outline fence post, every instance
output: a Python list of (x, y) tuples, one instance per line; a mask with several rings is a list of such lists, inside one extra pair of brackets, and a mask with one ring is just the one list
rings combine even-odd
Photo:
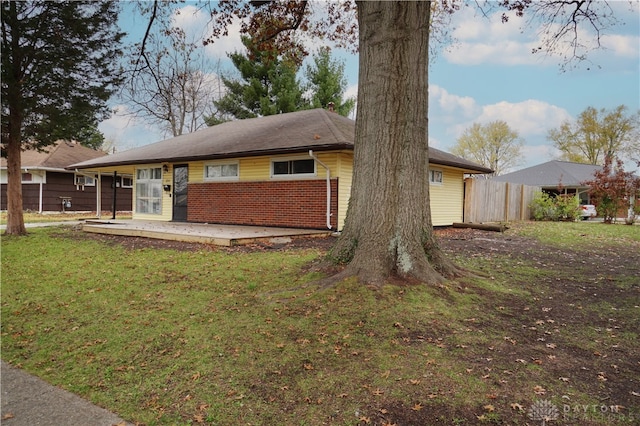
[(473, 183), (474, 179), (470, 178), (466, 178), (464, 181), (464, 195), (463, 218), (463, 222), (473, 222), (472, 218), (470, 218), (472, 210), (472, 204), (473, 206), (472, 198), (474, 195), (474, 188)]
[(504, 221), (507, 222), (509, 221), (509, 213), (510, 193), (510, 183), (506, 181), (505, 192), (504, 215)]
[(520, 221), (524, 221), (525, 211), (525, 185), (523, 184), (521, 185), (520, 198)]

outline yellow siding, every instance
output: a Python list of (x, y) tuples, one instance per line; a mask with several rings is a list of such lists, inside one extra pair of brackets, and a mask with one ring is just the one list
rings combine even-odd
[(342, 230), (344, 227), (344, 223), (346, 216), (351, 190), (353, 170), (353, 152), (346, 152), (344, 153), (339, 153), (337, 156), (338, 163), (337, 167), (338, 183), (338, 213), (337, 224), (338, 230)]
[(204, 178), (204, 166), (205, 162), (199, 161), (201, 162), (194, 162), (188, 163), (188, 183), (199, 183), (203, 182)]
[(441, 185), (435, 184), (430, 184), (430, 193), (432, 222), (434, 226), (444, 226), (453, 224), (455, 222), (462, 222), (463, 217), (464, 175), (461, 170), (435, 165), (429, 165), (433, 170), (443, 170), (443, 182)]
[[(443, 226), (450, 225), (455, 222), (462, 222), (463, 217), (464, 175), (462, 171), (454, 168), (436, 165), (429, 165), (434, 169), (443, 171), (443, 185), (431, 184), (430, 189), (432, 220), (434, 226)], [(331, 178), (338, 178), (338, 194), (332, 194), (332, 198), (338, 196), (338, 210), (337, 225), (339, 230), (343, 229), (348, 205), (352, 183), (353, 163), (353, 152), (325, 152), (317, 153), (318, 159), (328, 166), (331, 172)], [(271, 159), (276, 158), (286, 158), (290, 159), (307, 158), (306, 154), (294, 155), (247, 157), (238, 159), (239, 164), (239, 181), (266, 181), (271, 180)], [(133, 196), (134, 211), (133, 215), (134, 219), (157, 220), (172, 220), (172, 199), (169, 192), (163, 192), (162, 215), (139, 214), (135, 212), (135, 185), (134, 183)], [(208, 161), (189, 162), (189, 183), (204, 182), (204, 166)], [(168, 172), (163, 172), (163, 185), (173, 185), (172, 178), (173, 168), (170, 164)], [(315, 177), (310, 179), (321, 179), (326, 176), (324, 168), (318, 164)], [(160, 167), (159, 163), (135, 166), (139, 168)]]

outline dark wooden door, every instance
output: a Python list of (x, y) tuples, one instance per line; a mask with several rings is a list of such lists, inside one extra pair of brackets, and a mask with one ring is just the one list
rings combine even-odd
[(187, 219), (188, 184), (188, 165), (178, 165), (173, 167), (173, 214), (172, 219), (175, 221), (186, 221)]

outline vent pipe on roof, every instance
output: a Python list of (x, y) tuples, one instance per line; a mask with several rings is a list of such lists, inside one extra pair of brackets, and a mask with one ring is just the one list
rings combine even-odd
[(327, 199), (326, 206), (326, 225), (328, 229), (332, 229), (331, 222), (331, 188), (330, 175), (330, 171), (329, 167), (319, 160), (315, 155), (312, 150), (309, 150), (309, 154), (311, 158), (312, 158), (326, 170)]

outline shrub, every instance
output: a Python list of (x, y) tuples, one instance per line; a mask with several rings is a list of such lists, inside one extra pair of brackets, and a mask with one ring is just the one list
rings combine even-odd
[(530, 206), (532, 213), (533, 219), (539, 221), (547, 220), (554, 221), (564, 220), (573, 221), (580, 219), (580, 207), (578, 198), (573, 195), (569, 195), (553, 196), (543, 192), (536, 192)]
[(555, 208), (554, 206), (552, 197), (548, 194), (543, 192), (536, 192), (530, 205), (531, 210), (533, 219), (537, 221), (548, 220), (556, 220), (552, 218), (555, 212)]

